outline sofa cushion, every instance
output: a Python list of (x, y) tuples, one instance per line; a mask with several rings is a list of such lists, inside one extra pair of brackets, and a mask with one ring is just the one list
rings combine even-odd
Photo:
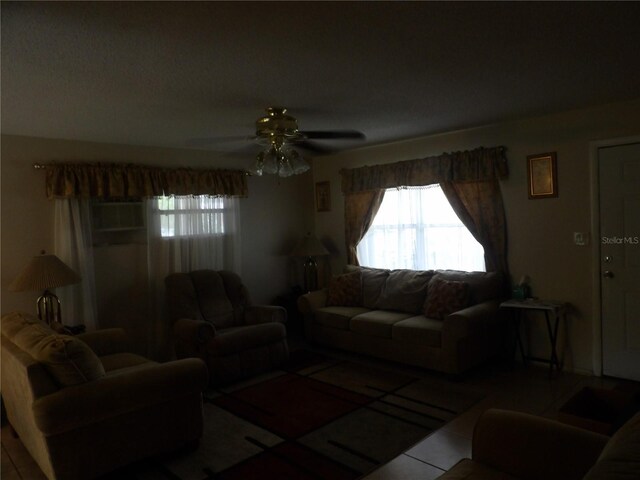
[(438, 270), (436, 275), (445, 280), (466, 282), (469, 286), (469, 301), (471, 305), (483, 302), (487, 300), (501, 298), (504, 296), (503, 286), (503, 275), (498, 272), (469, 272), (454, 270)]
[(26, 324), (21, 331), (15, 334), (13, 341), (16, 345), (44, 365), (56, 382), (63, 387), (77, 385), (103, 377), (105, 373), (104, 367), (97, 356), (86, 343), (75, 337), (55, 334), (45, 324)]
[(114, 373), (142, 365), (148, 365), (155, 362), (136, 354), (125, 352), (123, 353), (118, 353), (110, 354), (99, 357), (104, 368), (107, 373)]
[(390, 272), (385, 282), (380, 295), (375, 305), (375, 309), (401, 311), (415, 314), (421, 313), (427, 292), (427, 285), (435, 273), (433, 270), (427, 271), (422, 271), (403, 269), (398, 269)]
[(638, 413), (624, 424), (611, 438), (603, 450), (596, 464), (592, 467), (584, 478), (584, 480), (624, 480), (638, 478), (638, 472), (640, 472), (640, 413)]
[(318, 309), (315, 313), (315, 323), (327, 327), (348, 330), (349, 328), (351, 318), (369, 311), (369, 309), (362, 307), (349, 307), (333, 306), (331, 307), (325, 307)]
[(332, 277), (329, 285), (327, 295), (327, 306), (361, 306), (362, 300), (362, 273), (359, 271), (355, 271)]
[(441, 321), (428, 318), (422, 315), (407, 318), (396, 323), (392, 326), (392, 339), (397, 340), (415, 343), (430, 347), (441, 347), (442, 328), (443, 324)]
[(381, 293), (386, 280), (390, 273), (390, 270), (356, 266), (352, 265), (347, 265), (344, 272), (351, 272), (357, 270), (361, 271), (362, 275), (362, 306), (370, 309), (374, 309), (377, 301)]
[(440, 275), (435, 275), (429, 283), (427, 297), (424, 306), (424, 313), (426, 317), (443, 320), (448, 315), (464, 308), (469, 305), (469, 288), (468, 284), (464, 282), (444, 280)]
[(373, 310), (356, 316), (351, 319), (349, 328), (354, 332), (370, 336), (374, 336), (392, 339), (392, 325), (413, 315), (401, 312), (396, 312), (377, 310)]
[(286, 339), (286, 330), (283, 323), (265, 323), (251, 326), (231, 327), (226, 329), (218, 330), (217, 334), (207, 346), (209, 354), (215, 357), (230, 355), (236, 355), (240, 352), (246, 350), (253, 349), (278, 342)]

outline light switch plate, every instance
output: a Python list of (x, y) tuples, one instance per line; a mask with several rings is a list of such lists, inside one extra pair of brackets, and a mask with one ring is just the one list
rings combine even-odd
[(587, 246), (589, 243), (589, 234), (586, 232), (574, 232), (573, 235), (573, 240), (575, 245), (580, 246)]

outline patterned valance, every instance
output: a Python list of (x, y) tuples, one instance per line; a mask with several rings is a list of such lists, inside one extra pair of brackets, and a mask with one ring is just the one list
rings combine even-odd
[(95, 198), (99, 199), (140, 198), (164, 195), (203, 195), (233, 197), (244, 197), (248, 196), (247, 179), (245, 171), (233, 170), (200, 170), (185, 168), (161, 168), (131, 164), (99, 163), (55, 163), (44, 166), (46, 173), (46, 191), (48, 199), (65, 198)]
[(508, 171), (505, 148), (501, 147), (479, 148), (473, 150), (448, 153), (426, 158), (342, 170), (342, 193), (350, 193), (406, 186), (420, 186), (447, 181), (462, 182), (485, 181), (507, 177)]

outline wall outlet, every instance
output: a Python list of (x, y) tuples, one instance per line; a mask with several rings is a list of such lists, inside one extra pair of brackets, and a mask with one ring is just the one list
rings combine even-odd
[(588, 232), (574, 232), (573, 235), (573, 240), (575, 245), (580, 246), (587, 246), (589, 243), (589, 236)]

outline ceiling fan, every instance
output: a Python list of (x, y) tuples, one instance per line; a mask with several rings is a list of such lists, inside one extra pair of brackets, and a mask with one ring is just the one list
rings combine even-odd
[(256, 134), (254, 139), (267, 147), (257, 155), (255, 164), (250, 170), (254, 175), (271, 174), (276, 174), (283, 177), (303, 173), (311, 168), (296, 149), (303, 149), (315, 153), (324, 154), (329, 153), (333, 150), (319, 144), (314, 140), (350, 139), (357, 140), (365, 139), (365, 135), (361, 132), (353, 130), (329, 131), (303, 131), (299, 130), (296, 118), (287, 114), (287, 109), (282, 107), (267, 107), (265, 116), (256, 119)]

